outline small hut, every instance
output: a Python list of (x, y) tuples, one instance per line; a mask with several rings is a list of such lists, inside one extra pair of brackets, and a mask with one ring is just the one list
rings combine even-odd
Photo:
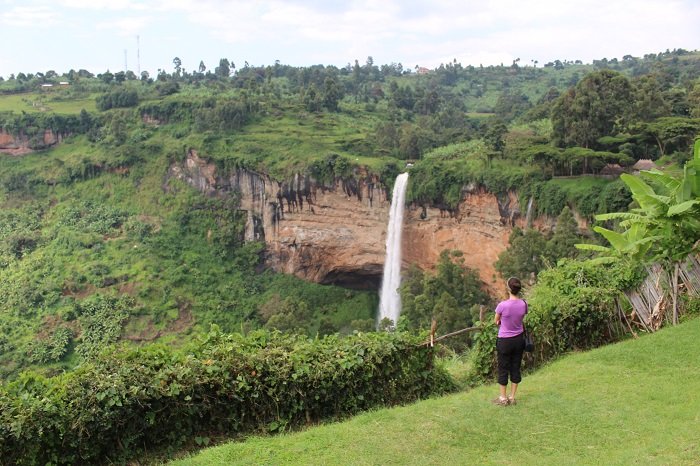
[(652, 160), (648, 159), (640, 159), (633, 165), (632, 169), (634, 174), (638, 174), (641, 171), (646, 170), (650, 170), (658, 167), (656, 165)]

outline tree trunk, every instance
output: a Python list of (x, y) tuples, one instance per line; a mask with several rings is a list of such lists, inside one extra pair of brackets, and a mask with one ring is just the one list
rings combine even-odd
[(665, 151), (664, 150), (664, 145), (662, 145), (662, 143), (659, 137), (657, 136), (655, 136), (655, 137), (657, 144), (658, 147), (660, 151), (660, 156), (663, 156)]
[(672, 322), (674, 326), (678, 324), (678, 284), (679, 270), (680, 266), (679, 262), (675, 262), (672, 283), (672, 296), (673, 314), (673, 318)]

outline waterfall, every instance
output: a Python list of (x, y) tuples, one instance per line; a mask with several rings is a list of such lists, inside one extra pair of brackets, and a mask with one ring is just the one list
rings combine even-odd
[(380, 297), (378, 323), (385, 318), (390, 318), (396, 326), (400, 314), (401, 302), (398, 290), (401, 279), (400, 273), (401, 265), (401, 246), (402, 228), (406, 189), (408, 178), (408, 173), (402, 173), (396, 178), (392, 196), (386, 243), (386, 253)]
[(527, 228), (531, 228), (532, 218), (532, 213), (533, 197), (531, 196), (528, 202), (526, 214), (526, 224)]

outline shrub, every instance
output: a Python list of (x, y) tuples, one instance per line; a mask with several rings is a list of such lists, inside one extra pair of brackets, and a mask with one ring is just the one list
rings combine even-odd
[[(587, 262), (564, 259), (556, 267), (539, 272), (537, 284), (526, 294), (529, 310), (525, 318), (526, 327), (534, 335), (535, 352), (524, 360), (525, 367), (537, 366), (565, 352), (592, 348), (618, 340), (626, 335), (617, 318), (618, 309), (616, 302), (622, 290), (630, 288), (641, 278), (640, 271), (620, 264), (601, 266)], [(471, 384), (491, 379), (495, 376), (497, 326), (491, 322), (492, 313), (483, 325), (483, 329), (474, 336), (474, 344), (471, 350), (472, 372)]]
[(97, 97), (96, 102), (97, 109), (105, 111), (114, 108), (124, 108), (137, 106), (139, 102), (138, 94), (136, 90), (120, 87), (110, 92)]
[(52, 378), (27, 373), (11, 384), (0, 388), (0, 457), (9, 464), (64, 464), (126, 461), (145, 449), (168, 446), (174, 448), (193, 438), (253, 431), (277, 432), (307, 422), (350, 414), (376, 406), (400, 404), (453, 389), (454, 385), (445, 371), (434, 365), (432, 349), (418, 344), (417, 339), (404, 334), (370, 333), (341, 338), (333, 336), (315, 340), (272, 333), (257, 332), (247, 336), (221, 334), (215, 329), (186, 351), (178, 352), (163, 346), (151, 346), (130, 351), (109, 349), (71, 373)]
[(50, 338), (42, 340), (36, 340), (31, 343), (28, 352), (30, 361), (37, 363), (46, 363), (61, 360), (67, 353), (73, 337), (73, 331), (66, 327), (59, 327), (54, 332)]

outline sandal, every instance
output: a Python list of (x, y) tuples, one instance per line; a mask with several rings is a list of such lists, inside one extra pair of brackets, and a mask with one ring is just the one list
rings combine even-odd
[(510, 396), (508, 398), (508, 404), (512, 405), (516, 405), (517, 403), (515, 398)]
[(508, 398), (501, 398), (500, 396), (492, 400), (492, 403), (498, 405), (502, 406), (506, 406), (510, 403), (509, 402)]

